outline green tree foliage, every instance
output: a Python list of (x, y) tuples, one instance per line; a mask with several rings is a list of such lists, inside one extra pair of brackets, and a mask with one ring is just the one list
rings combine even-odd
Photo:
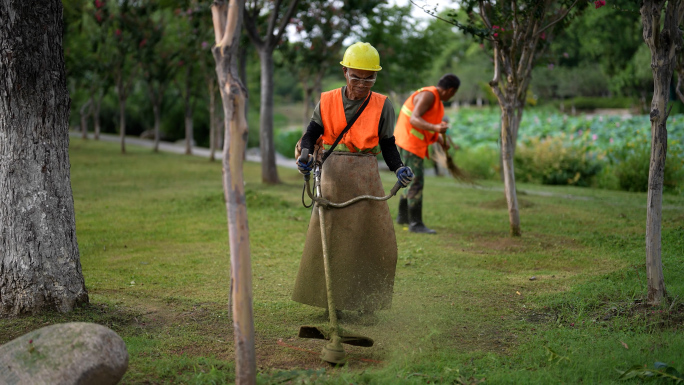
[(301, 4), (301, 9), (291, 21), (295, 29), (296, 39), (283, 49), (283, 60), (287, 63), (287, 67), (296, 75), (302, 86), (303, 91), (304, 109), (303, 119), (306, 126), (311, 116), (311, 107), (316, 104), (322, 90), (322, 82), (324, 77), (333, 67), (337, 67), (342, 55), (344, 41), (350, 34), (353, 27), (365, 19), (365, 15), (381, 3), (381, 0), (346, 0), (342, 2), (335, 0), (310, 0)]
[[(652, 89), (652, 77), (650, 71), (650, 57), (643, 43), (639, 6), (634, 0), (611, 0), (610, 5), (584, 14), (580, 17), (576, 17), (556, 38), (545, 57), (546, 64), (554, 65), (556, 69), (570, 69), (569, 72), (582, 73), (588, 69), (594, 81), (576, 85), (573, 95), (596, 96), (598, 87), (602, 88), (603, 97), (609, 94), (639, 97)], [(604, 79), (599, 83), (594, 83), (600, 75)], [(553, 95), (562, 98), (569, 95)]]
[(379, 52), (383, 69), (378, 74), (378, 78), (375, 89), (382, 92), (393, 93), (405, 93), (430, 83), (435, 83), (437, 79), (429, 81), (425, 76), (432, 68), (434, 59), (439, 56), (444, 49), (446, 42), (454, 36), (447, 29), (436, 27), (431, 28), (422, 23), (411, 16), (411, 4), (406, 7), (385, 5), (376, 6), (367, 16), (366, 24), (362, 30), (357, 32), (359, 39), (371, 43)]

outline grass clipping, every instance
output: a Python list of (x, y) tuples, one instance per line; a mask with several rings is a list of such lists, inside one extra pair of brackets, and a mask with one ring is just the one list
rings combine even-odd
[[(475, 184), (474, 179), (465, 171), (458, 167), (450, 153), (440, 144), (438, 143), (433, 145), (433, 155), (432, 159), (441, 167), (447, 169), (452, 176), (456, 179), (473, 185)], [(445, 136), (449, 142), (450, 148), (457, 148), (452, 141), (450, 137)]]

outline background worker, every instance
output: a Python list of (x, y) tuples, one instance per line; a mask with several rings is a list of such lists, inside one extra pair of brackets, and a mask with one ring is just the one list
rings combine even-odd
[[(357, 43), (347, 48), (341, 63), (346, 83), (344, 87), (323, 93), (301, 142), (301, 148), (313, 153), (317, 139), (322, 138), (321, 147), (331, 154), (322, 165), (321, 186), (323, 198), (335, 202), (342, 202), (361, 195), (385, 196), (378, 170), (377, 154), (382, 153), (386, 163), (405, 187), (413, 177), (412, 171), (402, 163), (393, 134), (395, 114), (393, 106), (386, 96), (371, 91), (381, 67), (377, 50), (368, 43)], [(328, 253), (330, 257), (330, 273), (336, 310), (356, 310), (369, 312), (390, 307), (397, 257), (397, 247), (392, 220), (387, 202), (365, 200), (344, 208), (324, 210)], [(319, 210), (313, 210), (292, 298), (298, 302), (327, 309), (325, 277), (323, 265)], [(296, 161), (300, 172), (306, 174), (311, 171), (314, 157), (306, 163)], [(332, 146), (339, 136), (343, 137), (333, 151)], [(350, 129), (342, 135), (348, 123), (353, 121)]]
[(424, 158), (429, 157), (428, 147), (433, 143), (438, 142), (448, 150), (448, 142), (441, 134), (445, 133), (449, 124), (443, 120), (444, 114), (444, 102), (452, 98), (460, 87), (460, 81), (458, 77), (452, 74), (446, 74), (441, 78), (436, 86), (424, 87), (413, 93), (405, 102), (401, 109), (394, 133), (399, 151), (405, 164), (413, 170), (415, 177), (409, 186), (406, 195), (402, 193), (400, 197), (397, 224), (409, 224), (409, 231), (416, 233), (436, 234), (435, 231), (425, 226), (422, 220), (422, 195), (424, 183)]

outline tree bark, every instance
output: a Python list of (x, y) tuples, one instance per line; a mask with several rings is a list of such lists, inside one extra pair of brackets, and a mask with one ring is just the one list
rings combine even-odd
[[(494, 55), (495, 69), (494, 79), (490, 83), (492, 90), (496, 96), (501, 110), (501, 134), (500, 141), (501, 149), (500, 158), (502, 177), (504, 184), (504, 191), (509, 213), (510, 236), (521, 236), (521, 230), (514, 169), (514, 158), (518, 127), (522, 116), (522, 106), (516, 95), (520, 94), (516, 77), (517, 73), (511, 64), (511, 54), (499, 47), (495, 47)], [(502, 73), (506, 79), (506, 84), (502, 87), (499, 83)], [(520, 108), (520, 113), (516, 114), (517, 108)]]
[(261, 68), (260, 127), (260, 146), (262, 173), (262, 182), (268, 184), (276, 184), (280, 183), (277, 171), (275, 159), (275, 152), (273, 126), (273, 108), (274, 104), (273, 99), (273, 51), (267, 47), (263, 47), (259, 52)]
[[(640, 9), (643, 25), (643, 37), (651, 52), (651, 65), (654, 82), (654, 90), (650, 114), (652, 139), (650, 160), (647, 205), (646, 244), (646, 261), (648, 286), (648, 303), (652, 305), (658, 305), (667, 294), (665, 289), (661, 255), (662, 196), (663, 190), (664, 172), (667, 150), (667, 129), (666, 124), (668, 115), (667, 104), (669, 97), (670, 85), (676, 62), (676, 53), (682, 46), (682, 35), (678, 27), (681, 22), (684, 11), (684, 6), (681, 0), (672, 1), (652, 0), (644, 0)], [(665, 19), (661, 29), (661, 15), (665, 6)]]
[(236, 54), (238, 45), (244, 7), (244, 1), (231, 0), (229, 5), (224, 2), (215, 1), (212, 7), (216, 44), (212, 50), (215, 60), (225, 119), (225, 139), (223, 149), (223, 185), (227, 214), (231, 261), (231, 294), (235, 344), (236, 368), (236, 385), (251, 385), (256, 383), (256, 364), (254, 342), (254, 332), (249, 234), (245, 197), (243, 171), (243, 161), (248, 132), (247, 122), (244, 113), (244, 108), (247, 92), (238, 75)]
[[(247, 63), (248, 45), (244, 44), (238, 48), (239, 64), (238, 70), (239, 74), (242, 84), (246, 87), (247, 83)], [(245, 100), (245, 119), (247, 119), (249, 115), (249, 101), (248, 96)], [(219, 139), (223, 131), (224, 130), (219, 130)], [(217, 143), (221, 143), (220, 139)]]
[(516, 124), (513, 109), (507, 105), (501, 105), (501, 144), (502, 172), (504, 181), (505, 195), (508, 207), (509, 215), (510, 232), (511, 236), (521, 236), (520, 218), (517, 197), (514, 167), (515, 140), (513, 132)]
[(62, 41), (63, 32), (62, 1), (25, 2), (0, 0), (0, 40), (3, 52), (0, 56), (0, 71), (3, 79), (0, 83), (0, 316), (12, 316), (49, 309), (67, 312), (80, 304), (89, 302), (82, 272), (76, 235), (73, 197), (70, 180), (68, 120), (70, 102), (66, 82)]

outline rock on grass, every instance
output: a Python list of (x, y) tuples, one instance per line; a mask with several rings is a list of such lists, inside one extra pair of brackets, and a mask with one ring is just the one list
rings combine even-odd
[(92, 384), (105, 385), (118, 383), (126, 371), (128, 364), (128, 355), (124, 341), (111, 329), (97, 324), (89, 323), (68, 323), (48, 326), (31, 332), (0, 346), (0, 384)]

